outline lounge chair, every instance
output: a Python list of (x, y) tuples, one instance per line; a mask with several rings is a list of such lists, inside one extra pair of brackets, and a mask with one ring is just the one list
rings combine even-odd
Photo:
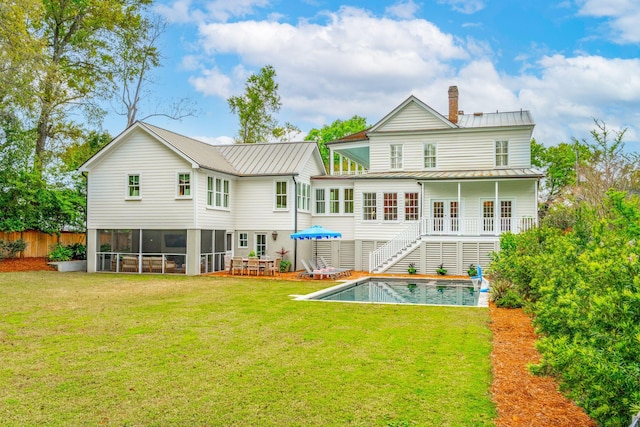
[(326, 277), (332, 279), (336, 279), (339, 275), (335, 272), (331, 270), (325, 269), (311, 268), (307, 262), (303, 260), (300, 260), (305, 268), (306, 273), (300, 273), (302, 275), (316, 279), (322, 279)]
[(340, 274), (340, 275), (345, 276), (349, 276), (353, 273), (351, 269), (339, 268), (330, 266), (327, 262), (324, 257), (320, 256), (318, 261), (321, 267), (327, 269), (332, 269)]

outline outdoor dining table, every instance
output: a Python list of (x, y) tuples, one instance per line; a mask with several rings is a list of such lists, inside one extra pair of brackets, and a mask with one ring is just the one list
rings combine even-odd
[[(272, 272), (271, 274), (276, 274), (274, 269), (275, 265), (275, 259), (259, 259), (259, 269), (265, 276), (267, 271)], [(249, 258), (242, 258), (243, 266), (243, 270), (247, 269)], [(233, 259), (230, 259), (229, 272), (231, 274), (233, 267)]]

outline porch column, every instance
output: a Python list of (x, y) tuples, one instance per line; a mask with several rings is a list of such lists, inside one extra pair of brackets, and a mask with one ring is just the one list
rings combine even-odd
[(187, 263), (186, 274), (189, 275), (198, 275), (201, 273), (200, 270), (201, 255), (200, 251), (201, 247), (201, 230), (197, 229), (187, 229), (187, 244), (186, 265)]
[(499, 196), (499, 183), (497, 180), (495, 183), (495, 192), (494, 215), (494, 227), (495, 235), (499, 237), (500, 231), (500, 219)]
[(464, 224), (462, 216), (461, 201), (461, 184), (460, 180), (457, 184), (458, 196), (457, 204), (458, 214), (458, 235), (462, 235), (463, 230), (462, 229), (462, 224)]
[(97, 269), (97, 254), (96, 256), (97, 248), (97, 229), (87, 229), (86, 234), (86, 249), (87, 271), (89, 273), (95, 273)]
[(343, 169), (343, 157), (340, 153), (339, 155), (339, 174), (342, 175)]
[(329, 160), (328, 158), (329, 166), (329, 174), (332, 175), (334, 174), (334, 163), (333, 159), (334, 157), (333, 150), (330, 146), (329, 151)]

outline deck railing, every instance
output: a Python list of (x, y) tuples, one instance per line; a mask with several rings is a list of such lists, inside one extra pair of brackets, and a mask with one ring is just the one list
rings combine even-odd
[(369, 271), (372, 272), (419, 240), (423, 236), (497, 236), (505, 232), (520, 233), (536, 226), (536, 218), (532, 217), (479, 218), (435, 218), (423, 217), (419, 221), (408, 223), (407, 227), (400, 233), (369, 254)]

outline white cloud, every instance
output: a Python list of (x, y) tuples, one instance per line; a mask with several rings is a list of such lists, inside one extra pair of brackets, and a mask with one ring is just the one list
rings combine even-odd
[(258, 8), (269, 6), (269, 0), (217, 0), (205, 2), (203, 6), (204, 10), (198, 7), (201, 5), (193, 5), (191, 0), (176, 0), (169, 6), (161, 4), (156, 6), (155, 10), (170, 22), (175, 23), (195, 23), (211, 20), (219, 22), (225, 22), (233, 17), (240, 17), (250, 15)]
[(615, 42), (623, 44), (640, 42), (640, 27), (637, 22), (640, 22), (640, 5), (637, 0), (580, 0), (578, 3), (580, 7), (578, 14), (582, 16), (590, 16), (609, 19), (608, 24), (612, 33), (610, 36)]
[(231, 79), (226, 75), (222, 73), (216, 68), (203, 70), (200, 76), (189, 78), (189, 83), (199, 92), (205, 95), (221, 97), (227, 99), (233, 92), (233, 84)]
[(438, 0), (438, 3), (443, 4), (447, 4), (451, 6), (453, 10), (461, 13), (468, 14), (472, 14), (477, 12), (481, 10), (486, 6), (484, 0)]
[(416, 4), (413, 0), (402, 0), (394, 4), (385, 8), (385, 14), (392, 17), (396, 17), (402, 19), (410, 19), (414, 18), (416, 13), (420, 10), (420, 5)]
[(520, 102), (535, 113), (535, 119), (538, 124), (536, 132), (540, 141), (548, 145), (569, 141), (571, 137), (581, 138), (588, 137), (589, 131), (594, 128), (593, 119), (603, 120), (610, 128), (621, 129), (629, 127), (628, 137), (632, 137), (638, 133), (638, 122), (632, 118), (638, 116), (640, 108), (640, 77), (635, 70), (640, 69), (640, 59), (609, 59), (597, 56), (566, 57), (559, 55), (543, 57), (538, 64), (541, 71), (540, 76), (523, 76), (514, 79), (512, 88), (518, 92)]

